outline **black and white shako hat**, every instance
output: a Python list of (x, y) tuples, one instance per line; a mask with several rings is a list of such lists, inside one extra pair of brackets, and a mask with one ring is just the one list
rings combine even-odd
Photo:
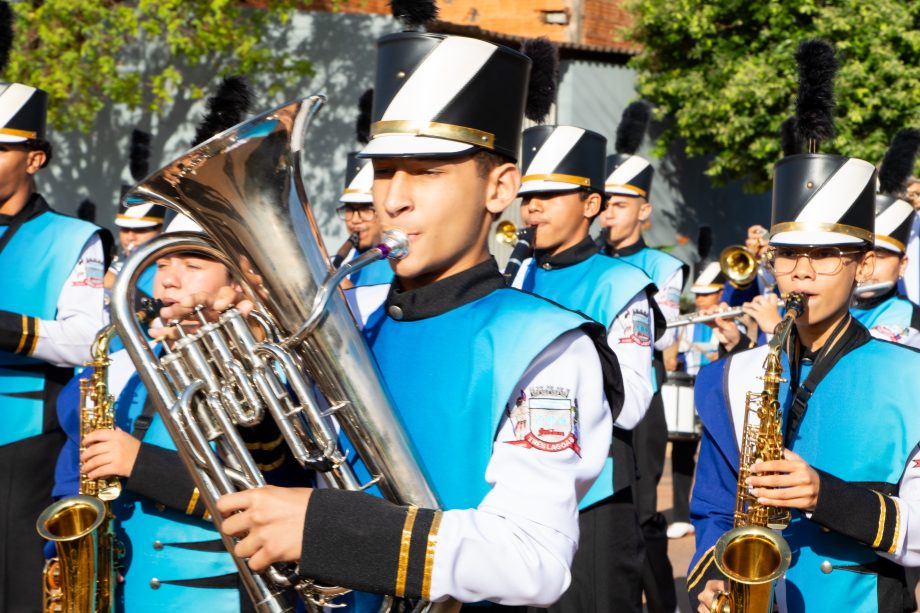
[(517, 161), (520, 144), (524, 110), (531, 61), (527, 56), (510, 48), (471, 38), (419, 32), (403, 32), (382, 37), (378, 42), (377, 66), (370, 142), (361, 152), (361, 157), (448, 157), (466, 154), (477, 148), (497, 152)]
[(691, 286), (690, 291), (695, 294), (712, 294), (723, 290), (725, 279), (718, 262), (711, 262), (704, 267)]
[(794, 125), (798, 142), (806, 146), (809, 153), (788, 155), (779, 161), (774, 169), (770, 244), (803, 246), (874, 243), (876, 174), (875, 167), (867, 161), (817, 152), (818, 144), (834, 137), (834, 76), (838, 67), (835, 50), (828, 42), (819, 39), (802, 42), (795, 53), (799, 74)]
[(373, 180), (373, 166), (371, 160), (358, 157), (359, 152), (350, 152), (347, 157), (347, 161), (344, 192), (340, 198), (340, 202), (345, 203), (372, 204), (373, 200), (372, 194)]
[(519, 194), (543, 192), (562, 192), (582, 189), (604, 193), (606, 138), (598, 133), (578, 127), (542, 125), (529, 128), (523, 132), (522, 166), (525, 170)]
[(636, 154), (641, 145), (651, 118), (651, 109), (647, 102), (637, 101), (627, 106), (622, 115), (617, 131), (615, 142), (616, 153), (607, 158), (605, 189), (606, 195), (620, 195), (647, 198), (651, 190), (654, 169), (648, 160)]
[(0, 142), (9, 143), (18, 143), (33, 140), (41, 140), (45, 139), (48, 94), (41, 89), (18, 83), (0, 83)]
[(146, 202), (138, 204), (130, 203), (124, 199), (119, 202), (119, 208), (114, 224), (120, 228), (135, 229), (152, 228), (163, 225), (166, 215), (166, 208), (162, 205)]
[(906, 193), (920, 147), (920, 130), (913, 128), (904, 128), (895, 135), (879, 169), (879, 192), (875, 198), (875, 247), (884, 249), (904, 255), (909, 240), (915, 213), (913, 207), (903, 199)]

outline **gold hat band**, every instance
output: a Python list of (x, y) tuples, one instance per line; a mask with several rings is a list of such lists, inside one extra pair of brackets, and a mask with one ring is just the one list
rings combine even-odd
[(371, 128), (371, 138), (385, 134), (406, 134), (439, 138), (457, 141), (489, 149), (494, 149), (494, 134), (466, 127), (437, 122), (426, 121), (400, 120), (376, 121)]

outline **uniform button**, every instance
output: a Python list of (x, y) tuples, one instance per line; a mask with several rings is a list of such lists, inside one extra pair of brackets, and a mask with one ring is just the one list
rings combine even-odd
[(400, 306), (395, 305), (391, 305), (388, 309), (389, 316), (396, 320), (401, 320), (403, 317), (403, 311)]
[(830, 531), (830, 529), (826, 527), (822, 526), (820, 526), (820, 531), (823, 533), (829, 533)]
[(149, 583), (151, 588), (155, 590), (159, 588), (160, 586), (160, 581), (156, 578), (152, 578)]
[(549, 262), (542, 264), (541, 268), (542, 267), (545, 270), (552, 270), (552, 266)]
[(156, 503), (155, 507), (158, 512), (163, 512), (167, 509), (165, 505), (161, 503)]
[(833, 567), (830, 561), (826, 560), (820, 564), (820, 568), (823, 573), (825, 574), (829, 574), (833, 571)]
[(158, 540), (157, 540), (153, 542), (153, 548), (156, 550), (162, 550), (164, 546), (162, 542)]

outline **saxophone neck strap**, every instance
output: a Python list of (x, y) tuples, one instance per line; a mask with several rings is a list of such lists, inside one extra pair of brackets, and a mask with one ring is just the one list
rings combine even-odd
[(140, 415), (134, 420), (132, 432), (131, 434), (140, 441), (142, 441), (150, 426), (155, 412), (155, 408), (149, 394), (145, 401)]
[(844, 355), (868, 342), (871, 337), (867, 329), (858, 322), (848, 313), (844, 319), (838, 323), (828, 340), (817, 353), (805, 381), (799, 384), (803, 349), (794, 329), (790, 337), (790, 389), (793, 393), (793, 398), (787, 410), (785, 446), (791, 449), (796, 434), (806, 412), (808, 404), (818, 385)]

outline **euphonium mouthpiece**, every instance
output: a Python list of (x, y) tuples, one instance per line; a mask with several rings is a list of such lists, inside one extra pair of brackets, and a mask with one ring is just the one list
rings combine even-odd
[(400, 230), (392, 229), (384, 231), (383, 236), (383, 241), (375, 247), (382, 252), (383, 257), (395, 260), (399, 260), (405, 258), (409, 253), (409, 243), (408, 236)]

